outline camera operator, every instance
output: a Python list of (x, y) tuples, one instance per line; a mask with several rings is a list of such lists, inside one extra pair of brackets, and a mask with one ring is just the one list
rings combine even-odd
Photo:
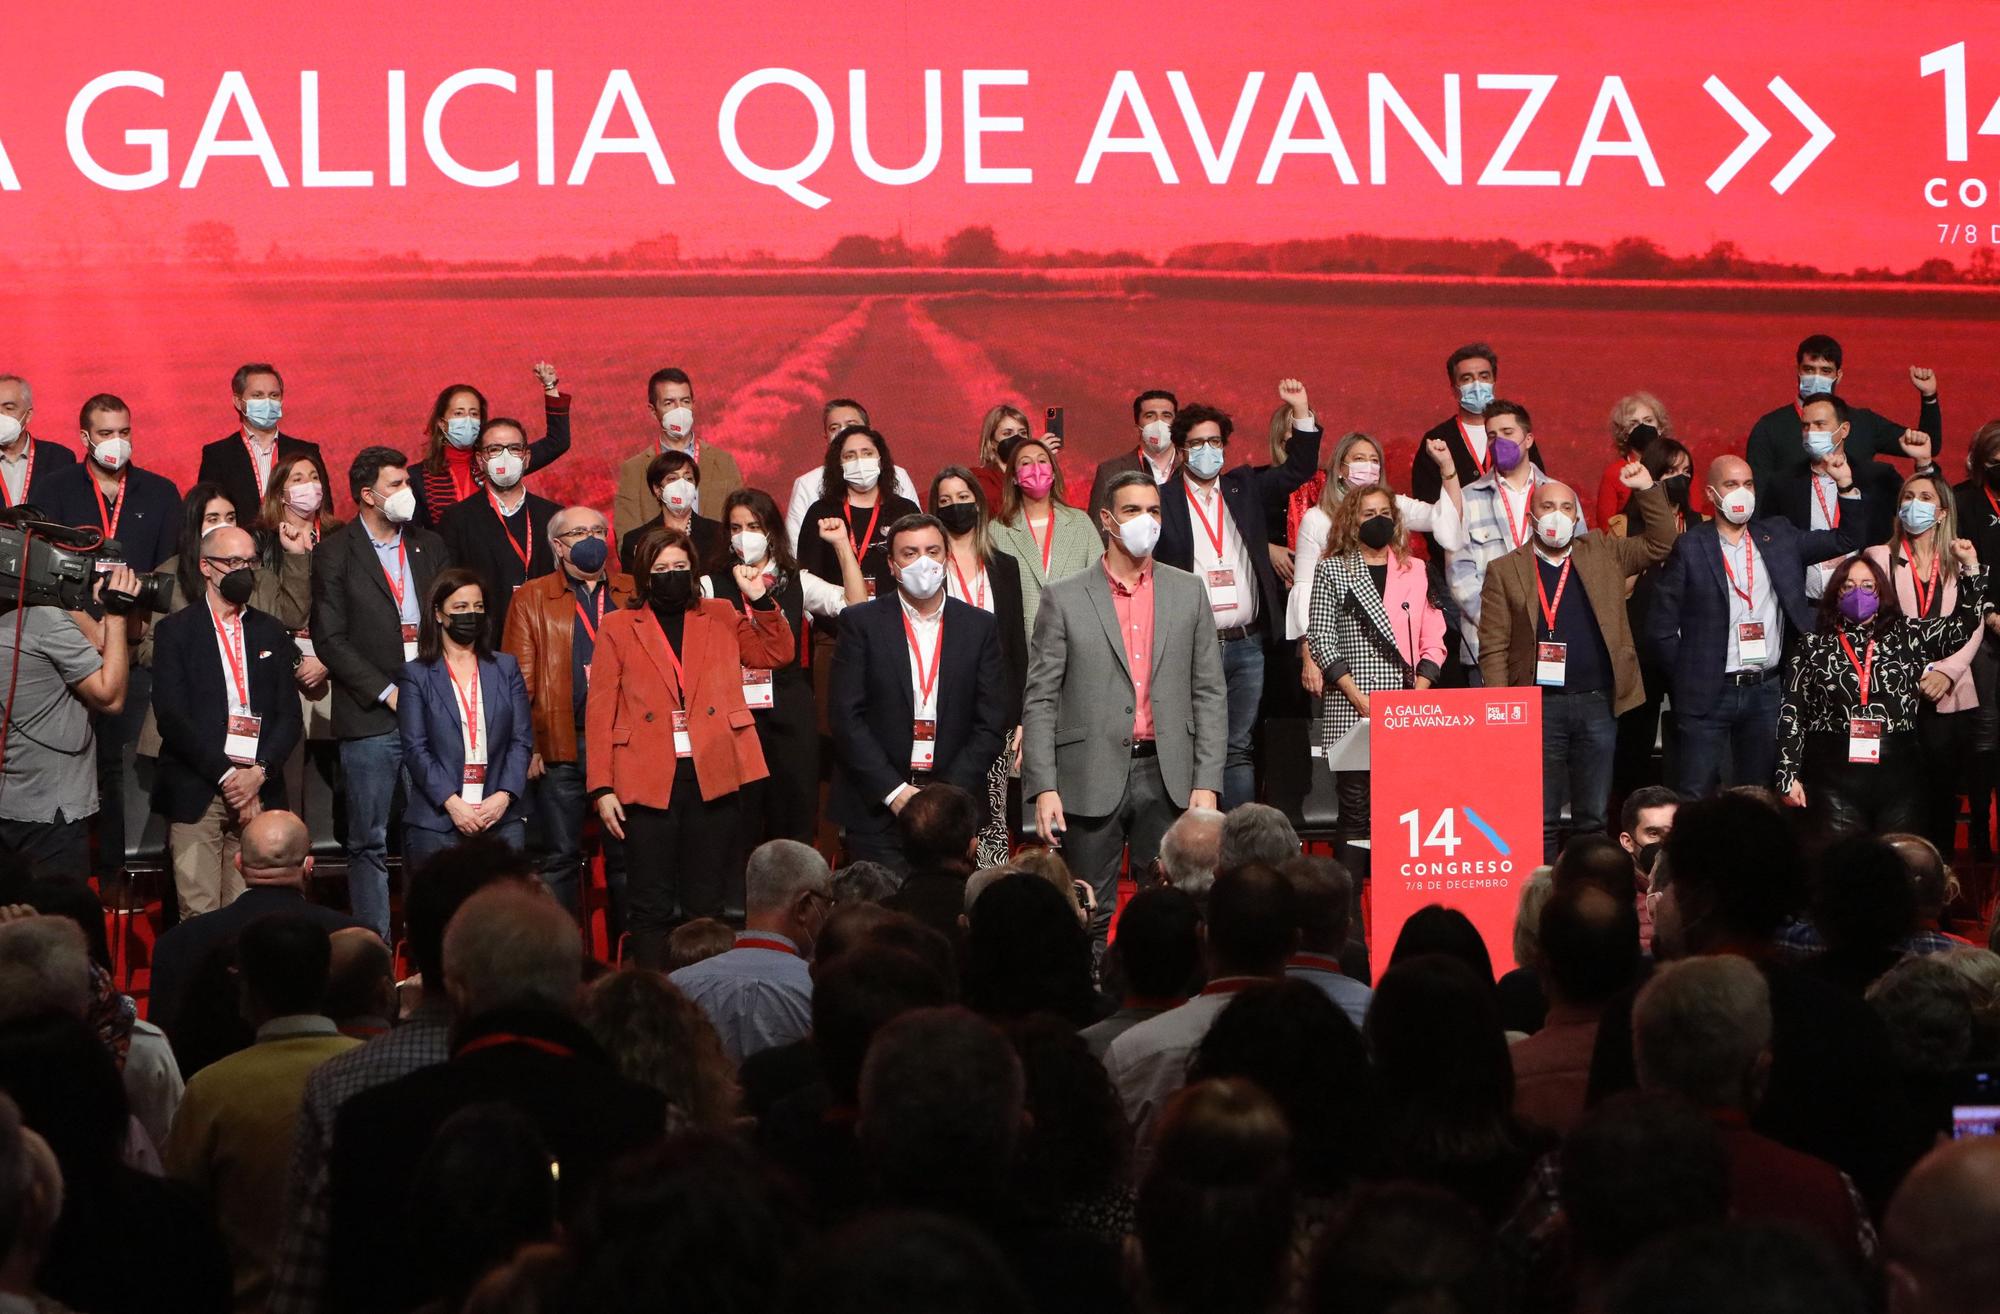
[[(13, 597), (0, 597), (0, 690), (11, 690), (0, 734), (0, 853), (24, 858), (36, 878), (83, 883), (90, 877), (89, 823), (100, 807), (92, 714), (116, 715), (123, 707), (128, 687), (130, 630), (140, 617), (111, 615), (99, 620), (82, 611), (67, 611), (52, 605), (15, 606)], [(135, 596), (141, 587), (136, 573), (121, 564), (100, 576), (99, 595)]]

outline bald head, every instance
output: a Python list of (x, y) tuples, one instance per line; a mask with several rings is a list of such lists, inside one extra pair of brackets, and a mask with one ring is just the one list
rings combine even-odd
[(551, 545), (560, 545), (565, 534), (573, 530), (592, 529), (608, 533), (608, 523), (602, 513), (588, 506), (577, 505), (563, 508), (550, 519), (548, 530)]
[(253, 557), (257, 554), (255, 541), (247, 530), (234, 526), (223, 525), (215, 527), (207, 531), (200, 540), (203, 557)]
[(1575, 521), (1580, 520), (1579, 502), (1575, 490), (1560, 481), (1548, 480), (1537, 487), (1531, 500), (1532, 514), (1538, 518), (1552, 511), (1560, 511)]
[(311, 867), (310, 837), (304, 822), (295, 814), (280, 809), (260, 813), (243, 828), (237, 863), (247, 885), (267, 886), (282, 885), (302, 887)]
[(1891, 1314), (1966, 1314), (1991, 1309), (1991, 1293), (2000, 1287), (2000, 1139), (1980, 1137), (1948, 1142), (1932, 1150), (1906, 1177), (1893, 1199), (1885, 1217), (1884, 1240), (1889, 1267)]
[(348, 927), (332, 932), (327, 986), (323, 1012), (342, 1026), (363, 1019), (392, 1020), (396, 1014), (393, 956), (387, 944), (369, 927)]
[(447, 990), (459, 1019), (471, 1019), (504, 1007), (525, 1007), (567, 1012), (573, 1009), (581, 980), (582, 944), (577, 924), (549, 894), (512, 881), (486, 887), (467, 898), (447, 925), (443, 941), (443, 965)]

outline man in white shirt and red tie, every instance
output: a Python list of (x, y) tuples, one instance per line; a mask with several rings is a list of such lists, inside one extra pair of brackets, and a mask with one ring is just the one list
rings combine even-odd
[(1266, 508), (1280, 504), (1317, 471), (1322, 437), (1301, 381), (1287, 378), (1278, 384), (1279, 397), (1291, 407), (1294, 436), (1282, 466), (1239, 465), (1224, 473), (1225, 451), (1234, 427), (1230, 416), (1198, 402), (1177, 411), (1172, 430), (1182, 457), (1181, 468), (1161, 488), (1161, 531), (1155, 554), (1160, 563), (1192, 572), (1205, 585), (1227, 685), (1227, 745), (1220, 807), (1224, 812), (1256, 798), (1252, 743), (1263, 690), (1267, 648), (1282, 638), (1285, 596), (1270, 560)]
[(920, 788), (931, 783), (951, 783), (985, 800), (987, 774), (1008, 729), (997, 623), (991, 613), (946, 595), (947, 537), (941, 521), (922, 514), (902, 516), (890, 529), (886, 548), (897, 591), (845, 609), (830, 677), (830, 716), (836, 761), (829, 813), (843, 828), (847, 861), (872, 860), (904, 873), (908, 867), (895, 817)]
[(25, 502), (35, 503), (36, 481), (59, 469), (76, 464), (76, 456), (67, 447), (37, 439), (28, 431), (33, 412), (33, 393), (28, 381), (17, 375), (0, 373), (0, 504), (9, 507)]
[(242, 827), (266, 806), (283, 807), (282, 767), (302, 734), (302, 712), (293, 677), (301, 657), (287, 628), (276, 618), (247, 606), (260, 560), (255, 541), (247, 530), (225, 525), (209, 531), (201, 541), (200, 572), (207, 585), (204, 597), (158, 621), (154, 639), (155, 710), (162, 742), (152, 802), (168, 823), (167, 841), (182, 918), (213, 911), (232, 902), (245, 886), (236, 860)]

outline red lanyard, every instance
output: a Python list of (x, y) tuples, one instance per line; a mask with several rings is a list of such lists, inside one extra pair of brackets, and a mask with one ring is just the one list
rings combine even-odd
[(1869, 694), (1871, 685), (1872, 663), (1875, 645), (1874, 638), (1869, 639), (1866, 649), (1865, 660), (1857, 659), (1847, 635), (1843, 633), (1839, 637), (1848, 659), (1856, 671), (1859, 680), (1860, 710), (1865, 713), (1869, 705)]
[[(0, 477), (0, 500), (10, 507), (20, 502), (25, 501), (31, 484), (34, 459), (34, 443), (31, 438), (25, 448), (25, 463), (20, 496), (15, 496), (6, 487), (4, 477)], [(1996, 517), (2000, 519), (2000, 509), (1996, 509)]]
[(1820, 477), (1812, 474), (1811, 479), (1814, 495), (1828, 528), (1837, 529), (1840, 524), (1840, 500), (1837, 494), (1831, 509), (1828, 507), (1820, 481)]
[(779, 952), (796, 957), (800, 956), (793, 946), (780, 940), (745, 934), (738, 937), (732, 947), (740, 949), (744, 948)]
[(1503, 502), (1503, 518), (1517, 548), (1527, 540), (1529, 533), (1529, 513), (1531, 509), (1533, 481), (1531, 477), (1529, 498), (1524, 498), (1517, 531), (1512, 500), (1504, 480), (1496, 480), (1495, 487)]
[(1212, 524), (1190, 485), (1184, 482), (1184, 491), (1191, 507), (1200, 521), (1204, 532), (1212, 545), (1218, 560), (1223, 557), (1224, 530), (1226, 525), (1226, 509), (1219, 507), (1215, 520)]
[(667, 637), (657, 615), (648, 607), (645, 612), (659, 635), (673, 670), (677, 686), (683, 705), (686, 701), (686, 684), (683, 665)]
[(385, 565), (383, 569), (400, 614), (403, 607), (406, 589), (407, 569), (407, 560), (405, 546), (399, 535), (398, 544), (398, 569), (396, 574), (391, 575)]
[(524, 526), (524, 539), (519, 544), (515, 541), (508, 524), (510, 517), (506, 515), (496, 494), (489, 486), (488, 497), (507, 543), (522, 564), (524, 572), (529, 571), (533, 540), (532, 516), (524, 494), (521, 510)]
[(1982, 489), (1986, 498), (1993, 512), (1996, 521), (2000, 521), (2000, 498), (1996, 498), (1994, 491), (1989, 486)]
[(454, 1057), (460, 1057), (484, 1050), (510, 1045), (521, 1045), (556, 1057), (569, 1058), (575, 1055), (571, 1048), (549, 1040), (512, 1033), (492, 1033), (469, 1042), (459, 1048)]
[(1265, 978), (1246, 976), (1230, 976), (1211, 980), (1200, 992), (1202, 996), (1233, 994), (1259, 982)]
[(233, 636), (230, 627), (211, 607), (211, 617), (215, 624), (226, 656), (237, 694), (237, 705), (247, 710), (250, 705), (246, 673), (247, 655), (243, 650), (243, 640), (242, 619), (240, 615), (236, 618)]
[(1744, 602), (1747, 607), (1754, 607), (1753, 597), (1755, 578), (1755, 553), (1749, 542), (1747, 531), (1744, 538), (1746, 565), (1745, 583), (1741, 586), (1737, 586), (1733, 570), (1730, 565), (1726, 548), (1723, 552), (1723, 561), (1725, 572), (1732, 589)]
[[(239, 431), (239, 437), (245, 446), (260, 490), (269, 482), (269, 472), (259, 461), (257, 450), (253, 442)], [(274, 438), (270, 456), (273, 464), (275, 464), (277, 450), (276, 439)]]
[(951, 558), (952, 568), (958, 582), (962, 600), (972, 603), (984, 611), (987, 593), (988, 579), (986, 572), (982, 569), (979, 576), (979, 588), (976, 601), (955, 556)]
[(1930, 615), (1931, 600), (1935, 597), (1941, 562), (1941, 557), (1934, 550), (1933, 559), (1928, 582), (1919, 578), (1915, 569), (1913, 553), (1907, 557), (1905, 563), (1910, 572), (1912, 588), (1918, 603), (1918, 618)]
[(938, 622), (938, 629), (928, 674), (924, 672), (921, 652), (915, 629), (906, 611), (902, 618), (912, 657), (912, 666), (918, 680), (919, 708), (932, 702), (940, 669), (942, 646), (942, 616)]
[[(1486, 441), (1485, 455), (1475, 459), (1482, 474), (1490, 473), (1493, 468), (1494, 456), (1492, 441)], [(1472, 442), (1469, 431), (1462, 418), (1455, 415), (1454, 419), (1460, 428), (1462, 439), (1469, 454), (1472, 450)]]
[(1052, 549), (1056, 518), (1053, 502), (1051, 502), (1046, 539), (1038, 539), (1024, 509), (1022, 516), (1022, 522), (1032, 540), (1037, 542), (1041, 550), (1042, 564), (1042, 574), (1045, 582), (1051, 569)]
[(867, 549), (866, 545), (871, 544), (879, 520), (883, 499), (878, 495), (876, 503), (872, 509), (867, 528), (861, 539), (857, 541), (852, 532), (853, 522), (851, 501), (843, 503), (843, 512), (850, 543), (857, 561), (863, 557)]
[(1540, 605), (1548, 632), (1552, 637), (1555, 631), (1557, 613), (1570, 576), (1574, 556), (1565, 558), (1560, 571), (1558, 584), (1553, 602), (1546, 591), (1538, 563), (1535, 572)]
[(100, 520), (105, 539), (115, 539), (118, 525), (126, 500), (123, 496), (127, 477), (121, 473), (118, 478), (117, 508), (114, 512), (108, 506), (100, 485), (93, 475), (90, 481), (100, 509)]
[(475, 662), (469, 688), (462, 688), (447, 667), (447, 673), (462, 708), (465, 731), (468, 741), (469, 754), (476, 757), (479, 752), (479, 736), (478, 732), (480, 701), (480, 684), (477, 663)]
[(602, 621), (608, 600), (608, 587), (600, 583), (593, 591), (595, 602), (595, 619), (580, 598), (575, 599), (577, 612), (585, 627), (588, 636), (594, 645), (598, 628)]

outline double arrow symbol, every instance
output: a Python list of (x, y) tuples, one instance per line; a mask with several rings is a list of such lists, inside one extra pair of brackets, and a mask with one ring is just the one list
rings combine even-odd
[[(1718, 194), (1770, 139), (1772, 134), (1744, 105), (1717, 76), (1710, 75), (1702, 87), (1731, 117), (1745, 133), (1745, 138), (1706, 180), (1709, 191)], [(1836, 135), (1781, 77), (1774, 77), (1767, 86), (1770, 91), (1810, 133), (1809, 139), (1771, 180), (1771, 187), (1782, 195), (1834, 139)]]

